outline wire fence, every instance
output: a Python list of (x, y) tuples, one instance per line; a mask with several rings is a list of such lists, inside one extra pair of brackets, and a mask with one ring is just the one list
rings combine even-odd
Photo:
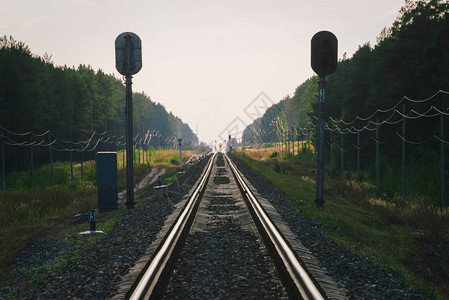
[[(406, 161), (407, 147), (424, 145), (434, 152), (438, 150), (426, 145), (438, 145), (439, 149), (440, 178), (441, 188), (441, 204), (442, 208), (447, 208), (446, 181), (447, 169), (445, 155), (449, 139), (445, 135), (445, 129), (448, 123), (444, 121), (449, 115), (449, 92), (440, 90), (426, 99), (419, 100), (403, 97), (388, 109), (377, 109), (371, 114), (367, 116), (357, 116), (349, 120), (329, 118), (325, 125), (327, 146), (325, 150), (331, 173), (334, 173), (337, 162), (334, 158), (335, 152), (340, 152), (340, 176), (343, 180), (348, 173), (348, 159), (355, 159), (355, 171), (359, 180), (361, 176), (361, 154), (364, 152), (369, 154), (368, 159), (373, 159), (371, 155), (375, 156), (375, 175), (376, 187), (380, 191), (382, 187), (380, 178), (381, 170), (381, 149), (400, 149), (401, 179), (401, 196), (406, 198)], [(316, 149), (310, 150), (310, 144), (315, 142), (315, 134), (317, 117), (312, 115), (312, 121), (307, 123), (307, 127), (303, 128), (296, 124), (290, 124), (277, 118), (271, 122), (269, 130), (261, 128), (251, 128), (251, 138), (250, 143), (268, 141), (274, 142), (278, 150), (283, 153), (291, 153), (291, 148), (295, 154), (295, 143), (290, 149), (290, 143), (295, 140), (303, 142), (301, 152), (298, 145), (297, 157), (307, 154), (306, 160)], [(427, 177), (421, 180), (432, 180)], [(307, 145), (306, 150), (303, 145)], [(351, 157), (346, 157), (351, 153)]]
[[(11, 158), (20, 159), (23, 163), (21, 170), (25, 169), (25, 165), (29, 166), (32, 187), (35, 183), (35, 173), (36, 157), (39, 161), (38, 165), (46, 164), (50, 163), (51, 175), (51, 184), (55, 184), (54, 167), (54, 161), (70, 160), (71, 178), (71, 183), (74, 183), (73, 171), (74, 153), (77, 156), (76, 161), (80, 161), (81, 173), (81, 182), (84, 181), (83, 165), (86, 160), (95, 159), (95, 154), (100, 151), (123, 151), (123, 167), (125, 167), (125, 148), (126, 144), (124, 135), (121, 136), (109, 135), (107, 131), (100, 133), (94, 131), (90, 134), (88, 139), (79, 141), (72, 141), (59, 138), (53, 134), (48, 130), (42, 133), (26, 132), (22, 133), (12, 131), (0, 125), (0, 139), (2, 188), (6, 191), (6, 175), (11, 172), (17, 170), (12, 165)], [(133, 146), (134, 160), (140, 163), (148, 163), (150, 158), (150, 146), (156, 149), (163, 148), (169, 148), (173, 149), (178, 147), (177, 137), (165, 137), (157, 130), (147, 130), (145, 135), (137, 134), (133, 139)], [(26, 160), (25, 149), (29, 149), (29, 157), (28, 162), (23, 162)], [(55, 160), (55, 151), (60, 154)], [(48, 154), (44, 155), (43, 151), (48, 151)]]
[[(449, 140), (445, 137), (445, 119), (449, 114), (449, 106), (445, 103), (448, 99), (449, 92), (441, 90), (431, 96), (422, 100), (416, 100), (406, 97), (404, 97), (389, 109), (382, 110), (378, 109), (372, 114), (367, 117), (363, 117), (357, 116), (350, 121), (346, 121), (342, 119), (329, 118), (329, 122), (325, 123), (325, 128), (331, 140), (334, 134), (340, 135), (340, 144), (328, 141), (330, 160), (332, 162), (333, 151), (335, 147), (341, 152), (340, 171), (340, 175), (343, 180), (344, 176), (344, 153), (349, 152), (351, 147), (356, 151), (357, 163), (357, 177), (360, 177), (360, 152), (371, 147), (369, 141), (375, 142), (376, 176), (376, 187), (380, 190), (380, 145), (382, 145), (400, 142), (401, 156), (401, 193), (402, 197), (406, 198), (406, 145), (423, 145), (435, 142), (440, 144), (440, 163), (441, 205), (443, 208), (447, 208), (446, 194), (446, 174), (445, 145), (449, 144)], [(428, 120), (433, 120), (433, 132), (427, 132), (422, 135), (422, 129), (419, 140), (413, 132), (406, 132), (406, 126), (413, 125), (415, 130), (425, 123), (429, 124)], [(349, 136), (356, 137), (356, 143), (348, 143), (345, 149), (344, 142), (345, 136)], [(388, 138), (384, 140), (380, 139), (380, 134), (382, 130)], [(428, 104), (421, 112), (414, 106), (419, 106), (422, 108), (424, 104)], [(316, 126), (314, 122), (309, 122), (314, 130)], [(419, 123), (412, 124), (411, 121), (418, 121)], [(313, 120), (318, 120), (314, 115)], [(334, 168), (331, 162), (330, 167)], [(427, 129), (432, 126), (426, 126)]]

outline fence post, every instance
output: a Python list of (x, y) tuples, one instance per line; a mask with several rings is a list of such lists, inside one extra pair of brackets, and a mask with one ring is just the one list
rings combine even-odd
[(332, 141), (333, 133), (331, 129), (330, 132), (330, 167), (331, 173), (332, 175), (333, 165), (333, 150), (332, 146), (333, 140)]
[(343, 181), (344, 177), (344, 142), (343, 133), (341, 133), (341, 150), (340, 148), (341, 152), (341, 178)]
[(81, 182), (83, 183), (84, 182), (83, 179), (83, 152), (81, 152)]
[(50, 157), (51, 173), (51, 181), (53, 185), (54, 183), (54, 176), (53, 159), (52, 154), (51, 139), (51, 135), (50, 131), (48, 136), (49, 146), (49, 153)]
[(305, 151), (305, 136), (304, 131), (305, 130), (301, 129), (301, 142), (302, 140), (301, 147), (301, 158), (303, 161), (306, 154)]
[(34, 186), (34, 169), (33, 152), (33, 148), (31, 134), (30, 136), (30, 156), (31, 172), (31, 184), (33, 188)]
[(406, 195), (405, 190), (405, 104), (403, 101), (402, 110), (403, 115), (402, 126), (402, 158), (401, 156), (402, 164), (402, 196), (404, 199)]
[[(442, 207), (444, 210), (447, 206), (446, 201), (446, 189), (445, 168), (445, 151), (444, 134), (444, 114), (440, 114), (440, 132), (441, 140), (440, 144), (441, 154), (441, 191), (442, 203)], [(441, 101), (441, 109), (444, 113), (445, 108), (444, 105), (443, 96), (442, 94)]]
[(2, 128), (1, 137), (1, 141), (2, 159), (2, 182), (3, 190), (7, 189), (6, 188), (5, 181), (5, 164), (4, 155), (5, 151), (4, 149), (4, 145), (3, 138), (4, 140), (3, 134), (3, 130)]
[(124, 148), (122, 153), (123, 161), (123, 170), (125, 167), (125, 153), (126, 149)]
[(310, 125), (308, 122), (307, 126), (308, 124), (307, 135), (307, 161), (309, 161), (310, 143)]
[(294, 126), (292, 125), (291, 133), (292, 145), (292, 155), (294, 159), (295, 151), (294, 152), (295, 145), (294, 130)]
[(283, 130), (282, 129), (281, 141), (280, 145), (281, 149), (281, 152), (282, 156), (280, 157), (284, 157), (285, 153), (284, 155), (285, 143), (285, 135)]
[(378, 191), (380, 188), (380, 164), (379, 145), (379, 118), (376, 118), (376, 186)]
[[(357, 135), (357, 179), (360, 180), (360, 133), (358, 130)], [(357, 129), (359, 130), (359, 126), (356, 127), (358, 127)]]
[(71, 184), (74, 184), (73, 171), (73, 150), (70, 150), (70, 157), (71, 173)]

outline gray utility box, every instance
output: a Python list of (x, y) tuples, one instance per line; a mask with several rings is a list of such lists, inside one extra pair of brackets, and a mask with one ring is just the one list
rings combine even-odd
[(96, 155), (96, 168), (98, 192), (98, 208), (100, 212), (109, 211), (113, 210), (118, 209), (117, 176), (117, 152), (98, 152)]

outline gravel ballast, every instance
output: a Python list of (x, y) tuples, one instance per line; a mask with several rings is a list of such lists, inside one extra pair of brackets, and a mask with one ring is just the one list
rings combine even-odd
[[(229, 155), (231, 159), (260, 195), (266, 198), (275, 206), (277, 210), (289, 227), (298, 237), (302, 244), (310, 250), (313, 255), (320, 263), (322, 267), (326, 268), (331, 277), (346, 289), (347, 296), (352, 299), (428, 299), (412, 289), (386, 271), (374, 265), (367, 260), (350, 252), (331, 240), (326, 236), (325, 231), (329, 229), (325, 225), (314, 219), (306, 217), (298, 213), (292, 206), (292, 201), (258, 174), (252, 170), (241, 161)], [(338, 228), (330, 228), (330, 230), (338, 230)]]
[(225, 162), (223, 154), (218, 153), (211, 175), (190, 232), (174, 266), (174, 270), (162, 299), (273, 299), (288, 298), (287, 292), (283, 286), (280, 277), (251, 217), (247, 207), (229, 167)]
[[(119, 225), (110, 231), (100, 240), (84, 251), (76, 258), (59, 271), (48, 274), (30, 290), (23, 289), (23, 284), (31, 279), (26, 270), (45, 264), (53, 264), (73, 253), (78, 248), (60, 242), (52, 236), (40, 240), (22, 255), (15, 266), (19, 275), (0, 290), (0, 298), (11, 296), (21, 299), (101, 299), (113, 297), (117, 292), (122, 278), (145, 253), (146, 249), (154, 242), (166, 219), (173, 213), (175, 205), (189, 192), (200, 176), (207, 163), (207, 159), (202, 159), (190, 168), (188, 172), (147, 204), (128, 211), (119, 217)], [(292, 206), (290, 199), (240, 161), (231, 157), (233, 161), (258, 192), (271, 202), (288, 225), (332, 277), (336, 281), (345, 288), (349, 297), (355, 299), (425, 299), (425, 297), (416, 292), (385, 271), (363, 258), (353, 254), (328, 238), (325, 233), (329, 228), (316, 220), (300, 215)], [(219, 239), (227, 239), (234, 228), (230, 226), (225, 230), (217, 230), (217, 241), (211, 241), (217, 255), (221, 255), (219, 245), (223, 244)], [(192, 247), (189, 251), (205, 243), (204, 233), (198, 230), (191, 242)], [(258, 244), (258, 236), (241, 236), (240, 238), (252, 239)], [(240, 281), (249, 285), (253, 282), (250, 277)], [(224, 179), (217, 177), (215, 184), (224, 184)], [(72, 239), (84, 239), (84, 236), (74, 235)], [(215, 297), (212, 291), (209, 295), (205, 291), (204, 296)], [(249, 249), (247, 256), (257, 249)], [(227, 208), (236, 204), (230, 201)], [(265, 257), (262, 249), (260, 258)], [(272, 295), (282, 296), (275, 291)], [(224, 197), (221, 201), (229, 201)], [(232, 279), (228, 284), (233, 284)]]
[[(146, 204), (125, 212), (119, 218), (119, 225), (106, 234), (103, 238), (87, 249), (58, 272), (48, 274), (30, 290), (21, 289), (25, 283), (31, 279), (26, 271), (37, 266), (55, 262), (62, 259), (71, 252), (77, 250), (72, 247), (65, 246), (52, 237), (39, 240), (34, 246), (30, 248), (18, 259), (17, 268), (19, 275), (0, 290), (0, 298), (11, 296), (21, 299), (99, 299), (110, 298), (116, 294), (121, 279), (142, 255), (156, 237), (167, 217), (173, 212), (174, 206), (188, 193), (200, 176), (209, 159), (203, 158), (190, 168), (188, 172), (162, 192), (149, 191), (147, 197), (157, 192), (157, 196)], [(84, 239), (88, 236), (74, 234), (72, 239)]]

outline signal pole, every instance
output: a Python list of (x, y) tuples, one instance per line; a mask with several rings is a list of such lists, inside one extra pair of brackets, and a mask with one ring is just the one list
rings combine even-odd
[(126, 82), (126, 173), (127, 177), (126, 194), (126, 205), (129, 209), (134, 207), (134, 191), (133, 168), (133, 131), (132, 108), (132, 75), (138, 73), (142, 67), (142, 59), (141, 40), (137, 35), (131, 32), (124, 32), (117, 37), (115, 41), (116, 59), (116, 68), (120, 74), (124, 75), (126, 79), (125, 84)]
[(320, 76), (319, 83), (319, 108), (318, 113), (317, 136), (317, 146), (318, 150), (317, 154), (317, 168), (316, 191), (316, 206), (321, 208), (324, 204), (324, 114), (325, 92), (325, 77)]
[(317, 137), (317, 167), (316, 190), (316, 198), (315, 202), (317, 207), (322, 207), (324, 204), (324, 114), (325, 92), (325, 76), (334, 72), (337, 67), (337, 47), (338, 41), (334, 34), (328, 31), (322, 31), (317, 33), (312, 37), (311, 44), (311, 64), (312, 68), (319, 76), (319, 107), (318, 114)]

